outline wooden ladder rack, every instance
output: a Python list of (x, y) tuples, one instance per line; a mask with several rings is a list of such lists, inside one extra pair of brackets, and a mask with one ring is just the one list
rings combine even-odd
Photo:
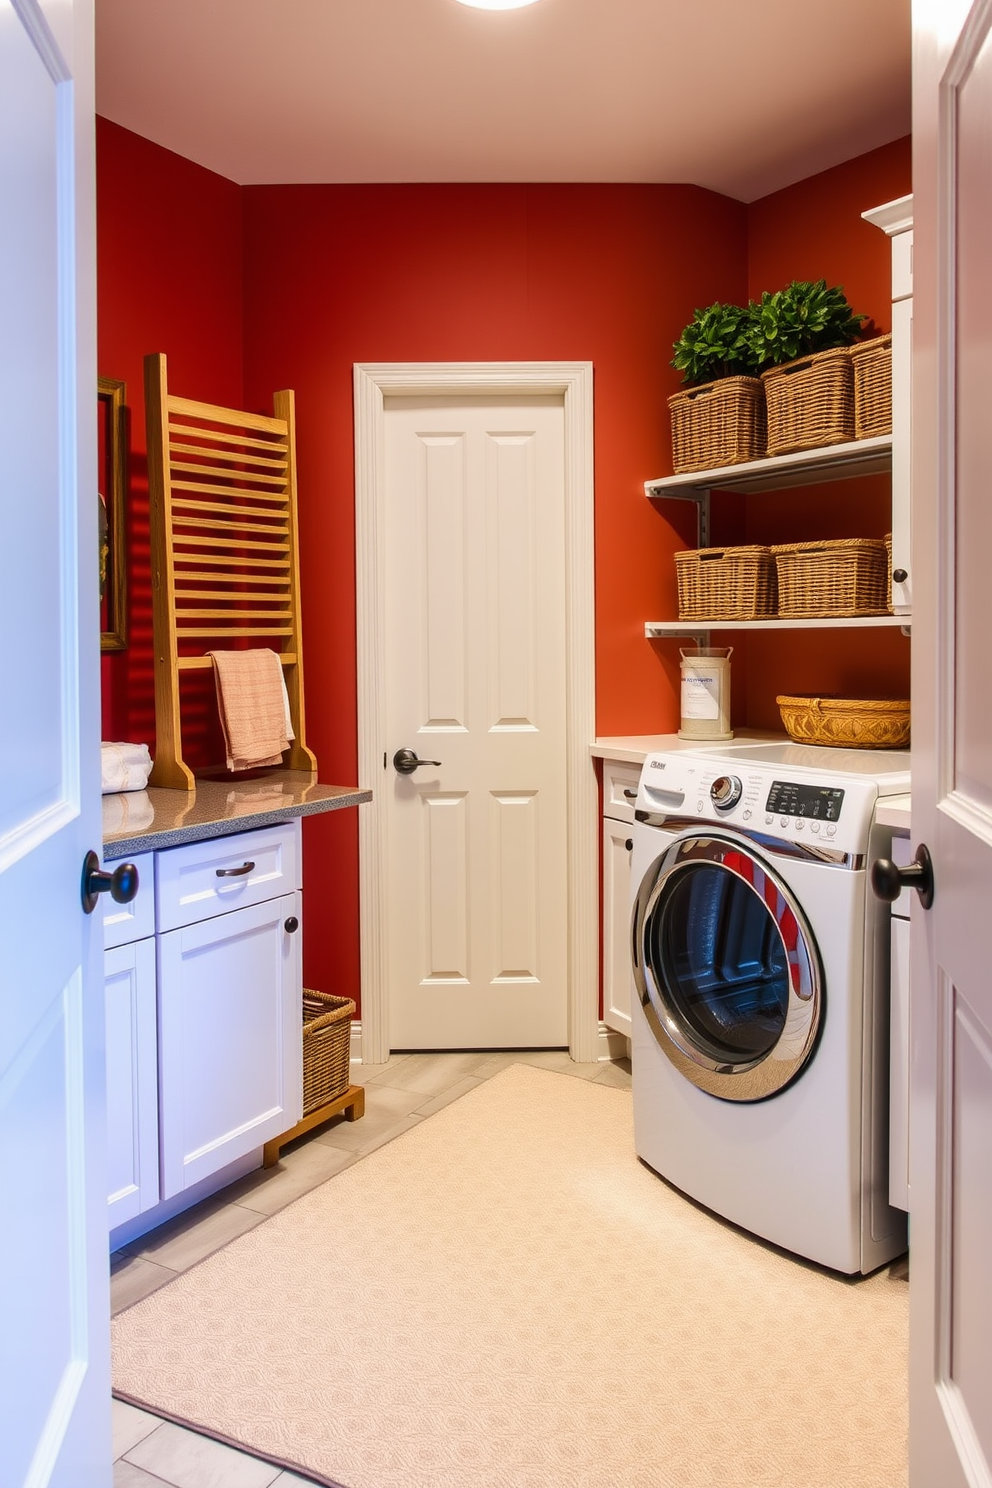
[(274, 393), (272, 418), (171, 396), (168, 392), (166, 355), (154, 353), (144, 359), (152, 560), (155, 669), (156, 750), (150, 785), (195, 790), (194, 775), (182, 758), (180, 673), (213, 667), (207, 651), (257, 642), (276, 651), (284, 668), (294, 733), (285, 767), (316, 772), (316, 758), (306, 746), (300, 618), (294, 396), (292, 390)]

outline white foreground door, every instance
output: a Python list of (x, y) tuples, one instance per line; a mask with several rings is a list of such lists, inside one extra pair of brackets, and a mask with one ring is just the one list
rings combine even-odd
[(79, 900), (84, 851), (101, 845), (97, 761), (99, 703), (96, 523), (96, 410), (92, 48), (92, 9), (87, 0), (39, 5), (33, 0), (0, 0), (0, 618), (4, 643), (0, 648), (0, 1163), (4, 1192), (0, 1228), (0, 1480), (6, 1488), (107, 1488), (111, 1480), (103, 1046), (102, 939), (100, 916), (84, 917)]
[(929, 914), (914, 903), (912, 921), (912, 1072), (910, 1203), (912, 1218), (910, 1480), (913, 1488), (988, 1488), (992, 1483), (992, 1269), (988, 1264), (992, 1223), (992, 990), (988, 943), (992, 896), (992, 610), (989, 603), (989, 557), (992, 552), (992, 149), (992, 4), (984, 0), (970, 8), (963, 0), (916, 0), (914, 7), (914, 183), (915, 261), (913, 528), (917, 580), (913, 636), (913, 833), (933, 854), (936, 894)]
[[(565, 1045), (568, 1037), (564, 431), (563, 398), (550, 395), (531, 398), (390, 398), (386, 400), (385, 626), (387, 739), (381, 789), (387, 813), (390, 1043), (394, 1049)], [(430, 763), (404, 775), (392, 761), (403, 747)]]

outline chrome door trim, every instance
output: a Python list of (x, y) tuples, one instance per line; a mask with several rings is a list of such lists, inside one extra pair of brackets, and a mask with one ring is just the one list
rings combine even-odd
[[(862, 871), (866, 864), (865, 854), (849, 853), (810, 842), (800, 843), (729, 823), (714, 823), (717, 834), (732, 832), (756, 845), (769, 854), (841, 868), (851, 871)], [(635, 821), (653, 828), (674, 832), (691, 831), (705, 833), (710, 824), (698, 817), (674, 816), (637, 809), (634, 813)]]
[[(825, 1003), (822, 967), (813, 932), (797, 899), (770, 866), (735, 835), (702, 829), (697, 821), (693, 832), (679, 838), (658, 854), (636, 892), (631, 924), (631, 953), (636, 990), (647, 1022), (664, 1053), (684, 1077), (704, 1092), (726, 1100), (753, 1102), (778, 1094), (798, 1076), (814, 1050), (823, 1020)], [(645, 930), (672, 881), (700, 862), (718, 866), (733, 874), (757, 896), (778, 927), (790, 968), (789, 1001), (784, 1029), (774, 1048), (755, 1059), (734, 1063), (718, 1060), (697, 1044), (671, 1008), (666, 991), (644, 953)], [(767, 879), (782, 901), (781, 914), (777, 917), (763, 894)], [(744, 856), (761, 877), (757, 884), (731, 857)], [(795, 928), (795, 945), (791, 949), (783, 933), (783, 924), (791, 937)]]

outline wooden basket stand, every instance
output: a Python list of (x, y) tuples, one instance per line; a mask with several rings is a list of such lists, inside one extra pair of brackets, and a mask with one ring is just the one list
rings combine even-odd
[(767, 454), (774, 456), (846, 442), (854, 439), (854, 386), (851, 350), (842, 346), (771, 368), (760, 374), (766, 395), (768, 427)]
[(721, 468), (761, 458), (765, 451), (765, 398), (760, 378), (736, 376), (721, 379), (684, 390), (668, 398), (672, 430), (673, 466), (675, 473)]
[(309, 989), (303, 989), (303, 1117), (293, 1128), (266, 1143), (263, 1149), (263, 1167), (270, 1167), (278, 1161), (281, 1148), (341, 1112), (351, 1121), (362, 1118), (365, 1106), (364, 1088), (350, 1084), (350, 1045), (351, 1023), (357, 1007), (352, 1000)]

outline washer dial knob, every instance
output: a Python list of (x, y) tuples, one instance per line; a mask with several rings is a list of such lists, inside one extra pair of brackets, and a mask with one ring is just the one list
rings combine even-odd
[(718, 811), (726, 812), (732, 809), (742, 797), (742, 782), (738, 777), (727, 775), (716, 779), (711, 786), (710, 791), (711, 800)]

